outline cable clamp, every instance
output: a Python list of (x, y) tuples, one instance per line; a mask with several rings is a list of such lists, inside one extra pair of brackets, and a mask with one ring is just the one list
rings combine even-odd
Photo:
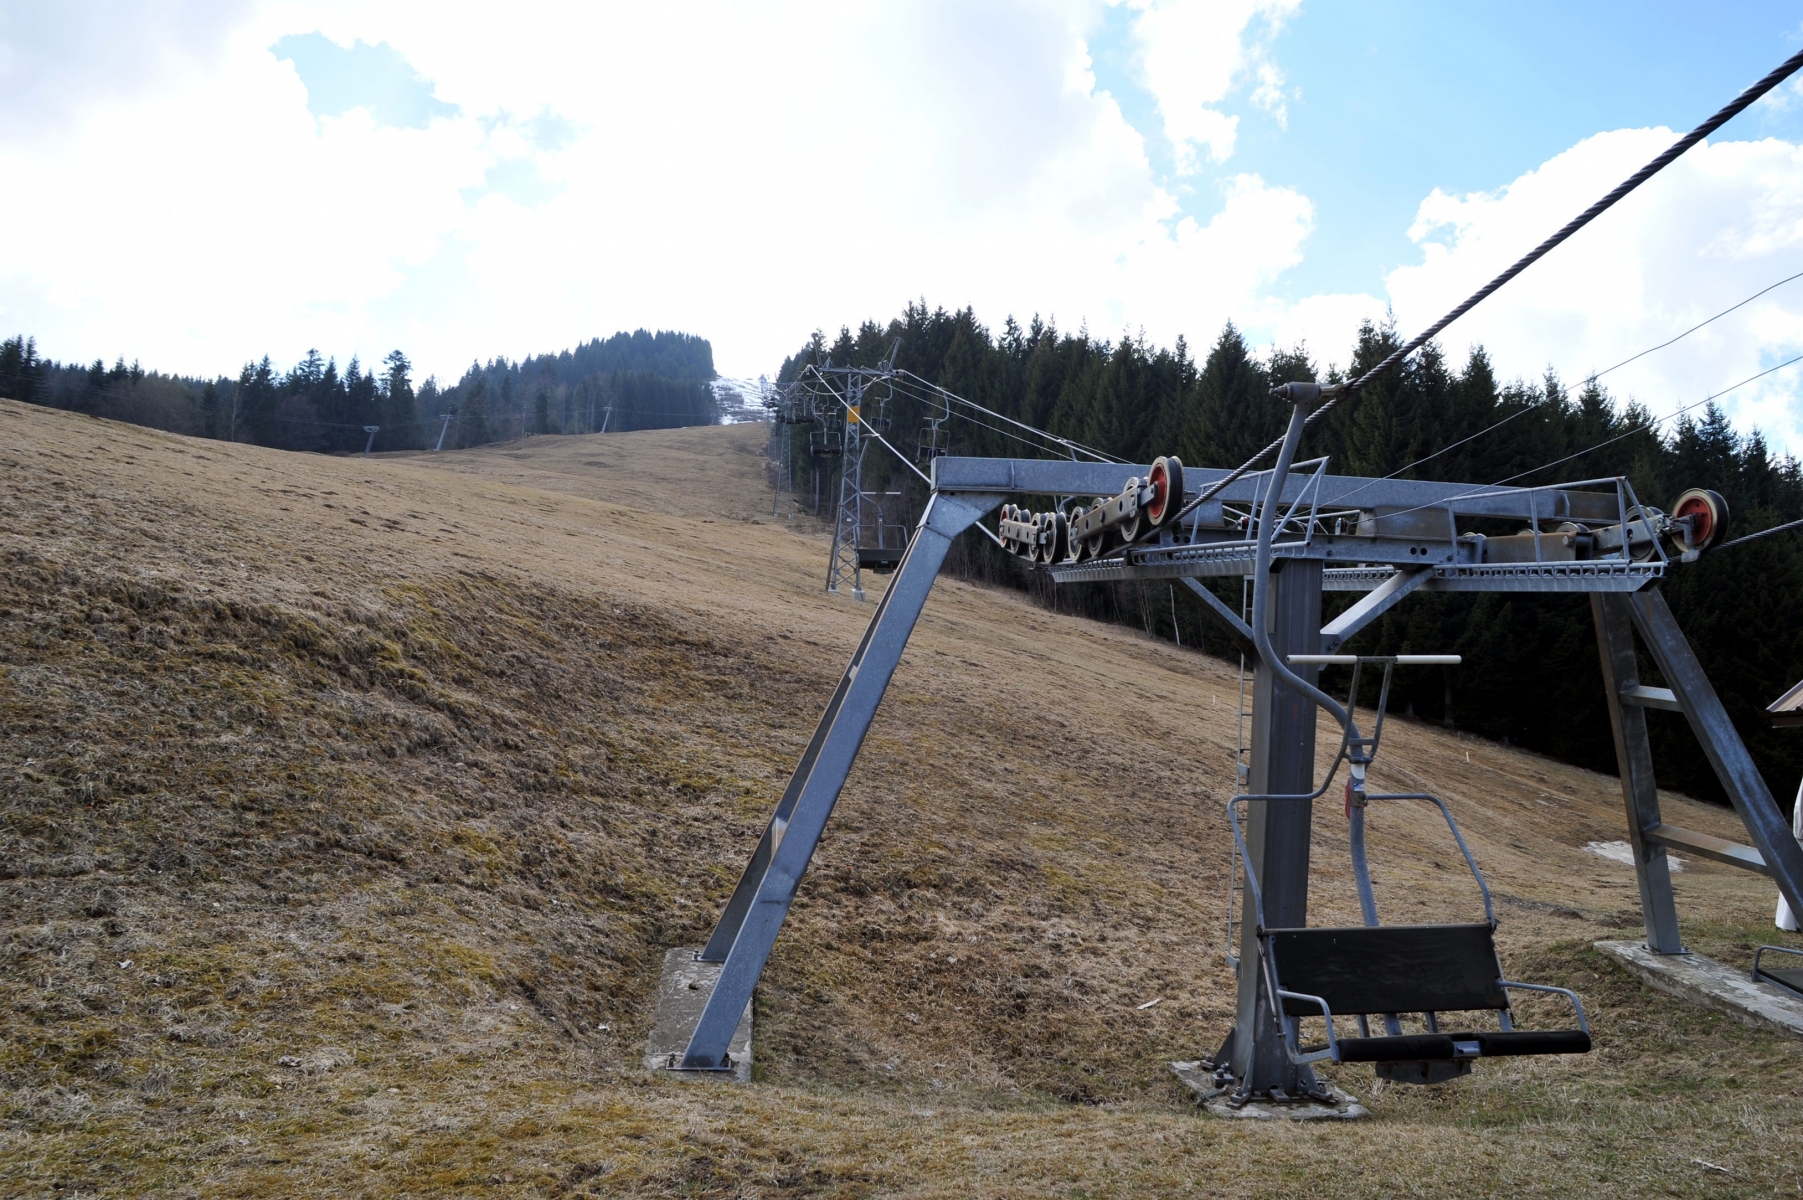
[(1363, 809), (1367, 806), (1366, 787), (1366, 764), (1355, 760), (1350, 762), (1349, 777), (1345, 786), (1345, 815), (1349, 821), (1353, 808)]
[(1270, 397), (1291, 403), (1305, 413), (1313, 412), (1323, 402), (1337, 398), (1343, 390), (1343, 384), (1323, 385), (1310, 382), (1291, 382), (1271, 388)]

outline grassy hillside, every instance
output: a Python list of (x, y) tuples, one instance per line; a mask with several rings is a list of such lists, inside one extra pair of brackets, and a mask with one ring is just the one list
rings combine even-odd
[[(1600, 1050), (1586, 1058), (1481, 1064), (1474, 1078), (1433, 1090), (1377, 1087), (1364, 1067), (1334, 1076), (1373, 1108), (1372, 1120), (1342, 1128), (1249, 1128), (1200, 1116), (1162, 1066), (1213, 1049), (1232, 1013), (1222, 957), (1235, 676), (1219, 663), (1127, 631), (1047, 614), (1013, 594), (942, 582), (891, 689), (758, 993), (758, 1081), (748, 1087), (675, 1083), (637, 1069), (661, 951), (704, 938), (871, 609), (821, 593), (826, 545), (817, 532), (767, 520), (756, 426), (545, 439), (440, 456), (332, 460), (187, 439), (0, 401), (0, 999), (0, 1193), (10, 1195), (1008, 1195), (1795, 1194), (1803, 1047), (1649, 993), (1588, 948), (1639, 925), (1631, 871), (1584, 853), (1585, 841), (1622, 837), (1616, 781), (1399, 720), (1374, 774), (1378, 786), (1433, 788), (1453, 804), (1498, 895), (1504, 959), (1515, 976), (1577, 986), (1593, 1009)], [(1476, 903), (1423, 814), (1374, 817), (1373, 858), (1388, 919), (1471, 914)], [(1736, 963), (1770, 933), (1771, 885), (1699, 862), (1677, 884), (1690, 943)], [(1316, 911), (1354, 913), (1337, 813), (1318, 821)], [(1142, 710), (1139, 727), (1082, 756), (1064, 743), (1089, 709)], [(1732, 837), (1731, 814), (1667, 795), (1672, 821)]]

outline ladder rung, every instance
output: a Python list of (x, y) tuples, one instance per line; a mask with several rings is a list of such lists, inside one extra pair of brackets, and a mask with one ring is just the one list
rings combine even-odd
[(1771, 874), (1763, 858), (1757, 849), (1710, 835), (1661, 823), (1644, 834), (1646, 840), (1672, 848), (1687, 850), (1701, 857), (1763, 874)]
[(1621, 689), (1620, 696), (1623, 703), (1643, 707), (1678, 712), (1683, 711), (1672, 690), (1641, 685)]

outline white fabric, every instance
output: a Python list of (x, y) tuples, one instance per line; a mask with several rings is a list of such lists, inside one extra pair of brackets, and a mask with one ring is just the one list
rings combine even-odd
[[(1797, 916), (1792, 912), (1786, 900), (1781, 893), (1778, 899), (1775, 920), (1776, 927), (1782, 931), (1799, 932), (1799, 922)], [(1793, 835), (1803, 845), (1803, 784), (1800, 784), (1796, 802), (1793, 811)]]

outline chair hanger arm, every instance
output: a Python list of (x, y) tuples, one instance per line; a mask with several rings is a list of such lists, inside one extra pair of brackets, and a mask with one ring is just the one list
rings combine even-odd
[(1498, 986), (1506, 990), (1525, 990), (1566, 996), (1573, 1003), (1581, 1031), (1588, 1035), (1590, 1031), (1581, 1001), (1576, 992), (1569, 989), (1553, 986), (1498, 980)]

